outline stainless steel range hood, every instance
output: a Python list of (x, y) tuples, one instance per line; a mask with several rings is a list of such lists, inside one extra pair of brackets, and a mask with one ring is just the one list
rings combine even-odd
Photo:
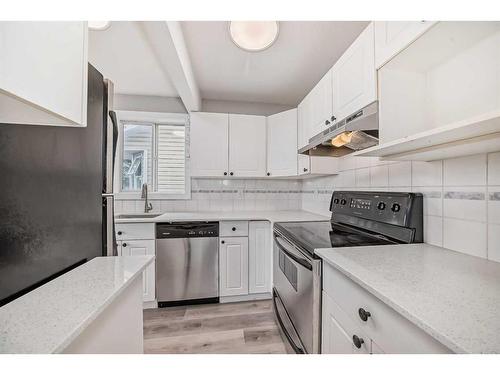
[(378, 144), (378, 101), (375, 101), (362, 109), (343, 119), (309, 140), (309, 144), (299, 150), (300, 154), (315, 156), (331, 156), (338, 157), (373, 146)]

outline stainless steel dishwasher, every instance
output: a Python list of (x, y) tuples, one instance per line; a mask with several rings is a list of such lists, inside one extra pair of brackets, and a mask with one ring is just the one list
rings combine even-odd
[(210, 303), (219, 302), (218, 276), (219, 272), (218, 250), (219, 222), (178, 222), (176, 223), (157, 223), (156, 228), (156, 290), (159, 307), (189, 304)]

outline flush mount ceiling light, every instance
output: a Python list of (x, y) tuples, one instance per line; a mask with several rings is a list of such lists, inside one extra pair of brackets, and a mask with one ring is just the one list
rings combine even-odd
[(111, 22), (109, 21), (88, 21), (88, 28), (92, 30), (100, 31), (105, 30), (110, 26)]
[(256, 52), (264, 50), (270, 47), (277, 39), (279, 31), (279, 26), (277, 21), (231, 21), (229, 24), (229, 31), (232, 41), (240, 48), (246, 51)]

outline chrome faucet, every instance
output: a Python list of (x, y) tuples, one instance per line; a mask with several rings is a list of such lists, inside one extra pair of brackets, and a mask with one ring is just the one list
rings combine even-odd
[(145, 199), (145, 205), (144, 212), (147, 213), (153, 209), (152, 203), (149, 203), (148, 200), (148, 189), (147, 184), (144, 183), (142, 186), (141, 199)]

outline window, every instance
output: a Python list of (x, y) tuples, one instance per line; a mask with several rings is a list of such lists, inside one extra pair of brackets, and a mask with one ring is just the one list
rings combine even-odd
[[(185, 116), (182, 116), (182, 122), (177, 115), (170, 120), (158, 115), (156, 121), (151, 121), (153, 114), (134, 112), (133, 117), (130, 113), (120, 112), (120, 145), (119, 152), (120, 168), (119, 185), (121, 191), (120, 195), (125, 195), (132, 198), (140, 196), (143, 184), (147, 184), (152, 198), (156, 197), (171, 199), (182, 199), (189, 198), (190, 188), (187, 174), (186, 131)], [(141, 117), (144, 121), (138, 121)]]

